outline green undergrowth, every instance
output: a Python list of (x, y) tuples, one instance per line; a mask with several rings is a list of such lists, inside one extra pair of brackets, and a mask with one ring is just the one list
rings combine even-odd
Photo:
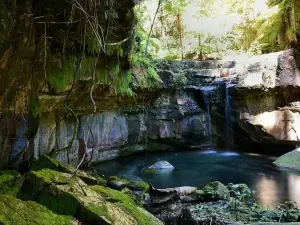
[(147, 57), (137, 54), (132, 54), (131, 58), (131, 62), (133, 67), (133, 74), (134, 72), (137, 87), (142, 88), (148, 88), (150, 89), (158, 87), (163, 83), (155, 68), (154, 64), (149, 57)]

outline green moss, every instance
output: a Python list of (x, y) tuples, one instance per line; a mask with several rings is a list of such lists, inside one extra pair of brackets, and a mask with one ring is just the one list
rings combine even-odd
[(211, 201), (224, 200), (228, 200), (230, 197), (229, 191), (225, 185), (217, 181), (207, 184), (204, 188), (200, 189), (202, 190), (197, 190), (196, 192), (198, 196), (198, 199), (202, 201)]
[(51, 71), (49, 76), (48, 77), (50, 83), (53, 88), (64, 91), (68, 85), (72, 82), (74, 74), (75, 69), (74, 60), (70, 61), (65, 61), (60, 67), (60, 68), (55, 67), (55, 70)]
[(137, 206), (133, 200), (127, 195), (123, 193), (109, 188), (98, 186), (93, 186), (92, 189), (103, 196), (108, 201), (113, 203), (113, 204), (118, 206), (134, 217), (138, 222), (138, 224), (143, 225), (149, 225), (160, 224), (160, 223), (156, 218), (146, 211)]
[(112, 205), (112, 203), (106, 201), (103, 196), (90, 188), (90, 187), (77, 177), (70, 179), (70, 174), (63, 173), (47, 169), (43, 169), (38, 171), (31, 171), (26, 178), (26, 179), (18, 196), (25, 200), (33, 200), (45, 206), (54, 212), (61, 215), (70, 215), (87, 224), (111, 224), (114, 220), (119, 222), (115, 224), (122, 224), (121, 221), (125, 221), (124, 223), (129, 225), (137, 224), (133, 222), (133, 217), (126, 211), (117, 206)]
[(127, 146), (120, 151), (119, 150), (118, 156), (125, 156), (133, 154), (141, 153), (141, 152), (145, 151), (145, 147), (142, 145), (130, 145), (132, 146)]
[(126, 187), (127, 188), (122, 189), (121, 192), (125, 194), (131, 198), (134, 202), (137, 202), (137, 197), (133, 191)]
[[(49, 169), (65, 173), (73, 174), (75, 170), (74, 169), (74, 168), (66, 166), (62, 164), (56, 160), (48, 156), (44, 155), (40, 157), (39, 160), (34, 163), (32, 167), (32, 171), (38, 171), (44, 169)], [(98, 184), (98, 183), (97, 179), (85, 172), (79, 170), (76, 175), (82, 179), (83, 181), (89, 185), (94, 185)]]
[(108, 45), (107, 48), (107, 54), (111, 56), (123, 57), (124, 55), (124, 50), (121, 44), (116, 44), (118, 45), (110, 45), (112, 46)]
[(129, 180), (117, 177), (118, 176), (110, 176), (109, 179), (109, 181), (122, 181), (120, 182), (131, 184), (131, 182)]
[(143, 181), (139, 181), (135, 183), (135, 188), (140, 191), (141, 191), (141, 192), (136, 199), (137, 203), (139, 204), (143, 204), (143, 200), (145, 196), (146, 193), (148, 193), (150, 186), (149, 184)]
[[(62, 188), (67, 188), (71, 187), (68, 184), (76, 181), (69, 179), (70, 175), (61, 173), (53, 170), (44, 169), (37, 171), (32, 171), (28, 174), (18, 195), (19, 198), (26, 200), (36, 201), (50, 209), (56, 213), (61, 214), (65, 214), (74, 216), (78, 205), (78, 202), (75, 196), (72, 192), (63, 192), (59, 187), (60, 183)], [(54, 185), (58, 183), (58, 186)]]
[(89, 224), (93, 224), (96, 222), (94, 221), (99, 221), (99, 217), (104, 221), (106, 222), (102, 224), (112, 224), (113, 220), (110, 215), (108, 209), (106, 205), (97, 205), (93, 203), (91, 203), (84, 206), (79, 206), (77, 214), (80, 215), (81, 220), (84, 221)]
[(0, 174), (0, 194), (4, 194), (9, 195), (16, 196), (20, 189), (22, 184), (22, 179), (20, 174), (16, 171), (1, 171)]
[(138, 189), (143, 190), (149, 190), (150, 187), (149, 184), (143, 181), (139, 181), (135, 183), (135, 187)]
[(37, 171), (42, 169), (46, 169), (46, 168), (62, 172), (69, 172), (68, 168), (64, 166), (56, 160), (48, 156), (44, 155), (40, 157), (39, 160), (35, 162), (32, 166), (32, 171)]
[(287, 153), (280, 157), (274, 162), (277, 166), (287, 168), (298, 170), (300, 170), (300, 150), (298, 149), (295, 150), (291, 152)]
[(72, 225), (73, 218), (68, 216), (63, 216), (57, 215), (45, 207), (38, 204), (34, 202), (25, 202), (10, 196), (0, 195), (0, 224), (7, 225), (18, 225), (16, 224), (29, 225), (35, 224), (44, 225), (59, 225), (57, 224), (66, 225)]
[(143, 169), (142, 172), (142, 173), (147, 174), (159, 174), (159, 172), (151, 169), (145, 168), (147, 169)]
[(103, 186), (106, 187), (107, 185), (107, 180), (105, 180), (105, 179), (101, 177), (97, 177), (97, 185)]

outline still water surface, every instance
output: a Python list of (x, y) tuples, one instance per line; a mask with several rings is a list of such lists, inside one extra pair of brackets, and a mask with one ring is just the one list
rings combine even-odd
[[(257, 201), (266, 206), (273, 208), (280, 202), (287, 200), (292, 200), (296, 202), (300, 205), (300, 173), (286, 170), (278, 170), (272, 163), (276, 158), (262, 155), (242, 153), (227, 151), (208, 150), (206, 151), (196, 151), (156, 153), (137, 155), (106, 162), (97, 165), (97, 170), (105, 175), (106, 177), (116, 175), (134, 181), (143, 180), (152, 184), (157, 188), (163, 188), (185, 186), (202, 186), (212, 181), (219, 181), (225, 184), (232, 183), (245, 183), (255, 190)], [(171, 163), (176, 168), (175, 172), (156, 174), (145, 174), (141, 173), (142, 169), (155, 163), (161, 160), (165, 160)]]

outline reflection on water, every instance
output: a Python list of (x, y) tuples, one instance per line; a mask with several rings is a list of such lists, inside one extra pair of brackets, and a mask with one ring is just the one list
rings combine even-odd
[[(152, 184), (158, 188), (163, 188), (185, 186), (202, 186), (212, 181), (219, 181), (225, 184), (230, 183), (245, 183), (255, 190), (257, 201), (268, 207), (273, 208), (281, 201), (291, 200), (296, 201), (300, 205), (300, 173), (292, 172), (286, 170), (282, 171), (273, 166), (273, 158), (255, 154), (247, 154), (225, 151), (207, 150), (209, 151), (178, 152), (160, 153), (144, 155), (131, 156), (116, 160), (103, 163), (97, 165), (97, 169), (106, 176), (115, 175), (129, 179), (133, 181), (144, 180)], [(175, 171), (171, 173), (153, 174), (145, 174), (141, 173), (142, 169), (160, 160), (165, 160), (171, 163), (175, 167)]]
[(257, 181), (256, 185), (256, 189), (257, 193), (256, 196), (258, 201), (265, 206), (269, 206), (271, 208), (275, 208), (279, 201), (291, 200), (295, 202), (300, 206), (300, 175), (295, 174), (290, 171), (279, 171), (280, 176), (268, 178), (264, 175), (260, 176)]
[(239, 156), (239, 154), (234, 152), (225, 152), (220, 154), (223, 156)]
[(213, 150), (208, 150), (206, 151), (201, 151), (200, 154), (215, 154), (218, 152)]
[(258, 180), (256, 184), (256, 195), (257, 201), (261, 203), (262, 205), (267, 206), (271, 208), (276, 208), (276, 206), (279, 201), (279, 195), (276, 181), (268, 178), (263, 175), (258, 179)]
[(288, 177), (288, 186), (289, 190), (288, 195), (289, 199), (290, 199), (296, 202), (300, 207), (300, 176), (298, 175), (293, 174), (289, 174)]

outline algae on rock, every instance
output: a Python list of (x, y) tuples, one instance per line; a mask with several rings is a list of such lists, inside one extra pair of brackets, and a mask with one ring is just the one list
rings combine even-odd
[(20, 189), (22, 184), (22, 179), (20, 174), (16, 171), (0, 171), (0, 194), (10, 195), (12, 196), (16, 196)]
[(273, 163), (279, 167), (291, 169), (295, 170), (300, 171), (300, 148), (299, 148), (295, 150), (285, 154), (277, 159), (277, 160)]
[(203, 189), (199, 190), (197, 190), (196, 193), (198, 195), (198, 199), (202, 201), (212, 201), (223, 200), (227, 200), (230, 198), (230, 194), (228, 188), (223, 184), (217, 181), (207, 184)]
[(31, 225), (35, 224), (44, 225), (71, 225), (78, 224), (78, 221), (69, 216), (65, 216), (57, 215), (45, 207), (34, 202), (28, 201), (22, 201), (11, 196), (5, 195), (0, 195), (0, 224), (7, 225)]
[[(162, 224), (159, 220), (145, 210), (137, 206), (133, 200), (125, 194), (102, 186), (89, 186), (76, 176), (72, 177), (70, 173), (64, 173), (48, 169), (41, 169), (41, 170), (29, 172), (24, 182), (19, 194), (22, 199), (35, 201), (45, 206), (54, 212), (61, 215), (69, 215), (75, 217), (80, 221), (89, 224), (108, 224), (125, 225), (123, 224), (133, 225), (138, 224), (142, 225), (151, 224), (151, 225)], [(146, 221), (151, 221), (148, 223), (143, 223)]]

